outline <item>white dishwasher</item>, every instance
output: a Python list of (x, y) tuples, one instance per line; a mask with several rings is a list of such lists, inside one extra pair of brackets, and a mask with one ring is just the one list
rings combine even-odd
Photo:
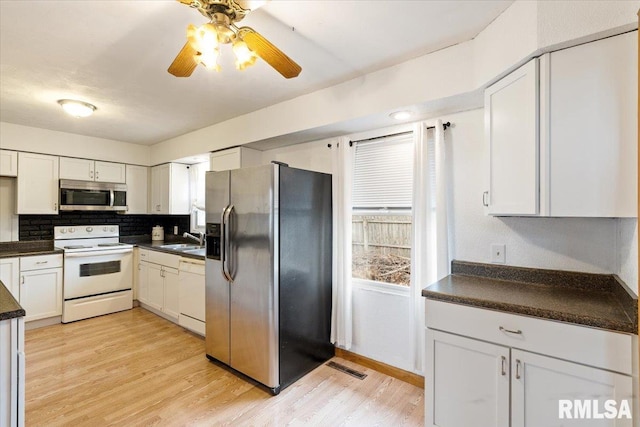
[(183, 327), (203, 336), (205, 335), (205, 261), (189, 258), (180, 258), (179, 269), (180, 304), (179, 323)]

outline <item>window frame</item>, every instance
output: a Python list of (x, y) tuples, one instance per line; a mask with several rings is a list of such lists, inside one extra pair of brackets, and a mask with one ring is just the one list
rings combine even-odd
[[(356, 290), (373, 292), (396, 296), (406, 297), (411, 295), (413, 285), (405, 286), (391, 283), (353, 277), (353, 270), (351, 273), (352, 287)], [(347, 137), (351, 141), (356, 141), (369, 139), (383, 137), (393, 134), (405, 132), (412, 132), (414, 144), (416, 136), (415, 131), (415, 123), (408, 123), (352, 134)], [(352, 206), (351, 211), (352, 216), (356, 215), (371, 214), (375, 215), (383, 213), (392, 215), (394, 210), (400, 211), (405, 209), (354, 209)], [(413, 205), (411, 208), (407, 208), (406, 210), (411, 219), (413, 225)], [(412, 233), (411, 240), (411, 255), (413, 258), (413, 249), (414, 237)], [(411, 273), (415, 267), (411, 264)]]

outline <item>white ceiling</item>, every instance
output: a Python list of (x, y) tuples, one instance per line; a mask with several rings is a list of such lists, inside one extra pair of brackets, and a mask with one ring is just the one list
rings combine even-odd
[[(512, 0), (484, 1), (352, 1), (274, 0), (249, 15), (242, 23), (253, 27), (302, 66), (303, 71), (298, 78), (286, 80), (262, 61), (242, 72), (235, 69), (229, 46), (222, 48), (221, 73), (210, 72), (199, 66), (190, 78), (175, 78), (166, 69), (185, 42), (185, 29), (190, 22), (198, 26), (206, 21), (197, 11), (175, 1), (144, 0), (68, 1), (4, 1), (0, 2), (0, 121), (141, 144), (152, 144), (351, 79), (472, 38), (511, 4)], [(75, 119), (63, 113), (55, 101), (62, 98), (80, 99), (95, 104), (99, 110), (89, 119)]]

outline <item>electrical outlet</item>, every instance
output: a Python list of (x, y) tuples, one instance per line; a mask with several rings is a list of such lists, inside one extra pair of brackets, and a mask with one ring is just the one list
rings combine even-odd
[(491, 247), (491, 262), (494, 263), (500, 263), (504, 264), (506, 261), (506, 245), (504, 244), (492, 244)]

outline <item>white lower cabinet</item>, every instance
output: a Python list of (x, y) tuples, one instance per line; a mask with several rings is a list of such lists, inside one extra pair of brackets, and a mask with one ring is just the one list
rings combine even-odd
[(38, 320), (62, 315), (63, 281), (62, 255), (44, 255), (42, 256), (24, 257), (20, 258), (20, 294), (19, 303), (26, 311), (25, 321)]
[(0, 321), (0, 426), (16, 427), (25, 425), (25, 364), (24, 341), (24, 318), (15, 318)]
[(144, 308), (150, 308), (159, 313), (166, 314), (168, 318), (177, 322), (179, 314), (179, 279), (177, 266), (179, 261), (179, 256), (154, 251), (144, 250), (140, 250), (140, 260), (138, 268), (138, 301), (146, 306)]
[[(608, 419), (604, 402), (611, 401), (616, 402), (616, 415), (622, 408), (622, 401), (626, 400), (631, 411), (632, 405), (632, 377), (625, 375), (518, 350), (511, 350), (512, 427), (535, 426), (552, 426), (556, 425), (571, 426), (633, 426), (632, 420), (626, 418)], [(588, 400), (592, 419), (582, 418), (580, 412), (587, 409), (576, 408), (576, 400), (581, 401), (581, 405)], [(597, 414), (602, 414), (601, 419), (596, 419)], [(596, 400), (597, 406), (592, 403)]]
[[(632, 357), (638, 344), (636, 336), (435, 301), (426, 300), (425, 425), (431, 427), (495, 426), (504, 427), (574, 426), (607, 427), (632, 427), (638, 415), (632, 380), (637, 376), (637, 360)], [(624, 411), (626, 407), (631, 413), (630, 419)]]
[(430, 383), (425, 382), (427, 388), (425, 393), (429, 401), (426, 426), (452, 427), (457, 426), (509, 426), (509, 372), (508, 368), (509, 352), (508, 348), (451, 334), (428, 330), (427, 339), (429, 346), (427, 350), (427, 367), (434, 369)]
[(19, 258), (2, 258), (0, 261), (0, 279), (16, 300), (16, 301), (20, 302), (20, 293), (19, 289), (20, 285), (20, 279)]
[(177, 319), (179, 315), (179, 279), (178, 270), (174, 268), (163, 267), (164, 291), (164, 298), (163, 311), (170, 316)]

